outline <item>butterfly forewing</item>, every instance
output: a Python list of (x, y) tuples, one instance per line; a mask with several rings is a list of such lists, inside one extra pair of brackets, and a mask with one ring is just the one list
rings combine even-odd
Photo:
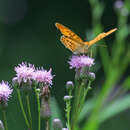
[(62, 34), (66, 36), (79, 42), (83, 43), (83, 40), (76, 34), (70, 30), (70, 29), (59, 23), (57, 23), (55, 24), (57, 28), (61, 31)]
[(113, 29), (105, 33), (106, 32), (104, 32), (100, 34), (95, 38), (92, 40), (88, 42), (83, 42), (87, 45), (90, 46), (94, 44), (98, 41), (102, 39), (112, 33), (116, 31), (118, 29), (114, 28), (116, 29)]

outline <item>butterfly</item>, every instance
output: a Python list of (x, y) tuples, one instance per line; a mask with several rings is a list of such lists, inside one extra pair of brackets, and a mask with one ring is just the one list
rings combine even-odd
[(54, 25), (58, 28), (56, 29), (59, 29), (62, 34), (61, 39), (60, 37), (60, 41), (64, 44), (64, 46), (74, 53), (76, 54), (79, 53), (77, 54), (81, 53), (85, 53), (87, 52), (89, 47), (96, 43), (98, 41), (102, 39), (112, 33), (116, 31), (118, 29), (116, 28), (115, 28), (107, 32), (100, 33), (97, 37), (90, 41), (83, 41), (78, 35), (73, 32), (67, 27), (66, 27), (63, 25), (59, 23), (57, 23)]

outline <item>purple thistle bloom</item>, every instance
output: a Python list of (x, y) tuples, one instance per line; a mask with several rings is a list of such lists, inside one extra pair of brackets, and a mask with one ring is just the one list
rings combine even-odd
[(121, 9), (123, 7), (124, 3), (122, 0), (116, 0), (115, 4), (114, 2), (114, 7), (118, 9)]
[(14, 89), (11, 89), (8, 83), (9, 82), (4, 82), (3, 80), (0, 84), (0, 102), (3, 101), (5, 102), (9, 100), (8, 99), (10, 96), (13, 90)]
[(91, 58), (87, 56), (83, 55), (81, 56), (73, 56), (71, 57), (69, 62), (68, 62), (70, 65), (70, 69), (74, 68), (78, 69), (84, 67), (91, 67), (94, 63), (94, 59)]
[(15, 66), (16, 76), (16, 77), (12, 79), (14, 80), (18, 80), (16, 81), (20, 84), (22, 82), (26, 83), (28, 81), (32, 80), (33, 74), (35, 70), (35, 69), (34, 65), (30, 64), (29, 64), (22, 62), (22, 64), (19, 64), (16, 68)]
[(52, 85), (52, 83), (53, 75), (51, 74), (52, 70), (51, 68), (49, 71), (45, 70), (42, 68), (41, 69), (37, 69), (35, 72), (34, 74), (33, 72), (33, 78), (36, 82), (45, 84), (46, 85)]

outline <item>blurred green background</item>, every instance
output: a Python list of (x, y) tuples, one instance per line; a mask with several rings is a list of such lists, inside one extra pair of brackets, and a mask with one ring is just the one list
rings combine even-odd
[[(66, 81), (74, 79), (74, 70), (69, 70), (68, 60), (72, 53), (62, 45), (59, 39), (61, 35), (59, 31), (55, 28), (55, 22), (61, 23), (67, 26), (80, 36), (85, 40), (92, 39), (93, 37), (89, 38), (88, 39), (87, 35), (89, 31), (93, 30), (92, 12), (93, 8), (91, 8), (88, 0), (83, 0), (81, 1), (71, 0), (70, 1), (64, 0), (5, 0), (0, 0), (0, 62), (0, 80), (11, 81), (14, 76), (15, 76), (14, 67), (23, 61), (31, 63), (38, 67), (42, 66), (46, 69), (52, 68), (53, 75), (55, 75), (53, 83), (52, 91), (52, 95), (55, 96), (61, 109), (63, 117), (64, 115), (64, 106), (63, 97), (66, 93), (65, 89), (65, 85)], [(9, 102), (9, 106), (7, 112), (8, 122), (9, 126), (9, 130), (25, 130), (26, 128), (19, 105), (15, 90), (12, 97)], [(103, 1), (98, 1), (104, 3), (104, 9), (103, 14), (101, 18), (101, 25), (104, 29), (106, 31), (116, 27), (118, 23), (117, 14), (114, 8), (114, 0), (109, 0)], [(108, 120), (102, 124), (100, 130), (116, 130), (114, 129), (123, 130), (129, 130), (130, 128), (129, 121), (130, 123), (130, 110), (128, 110)], [(97, 77), (95, 83), (97, 87), (104, 81), (104, 77), (102, 66), (100, 62), (100, 56), (97, 52), (96, 61), (99, 66), (96, 73)], [(37, 120), (36, 113), (37, 115), (35, 96), (32, 96), (31, 104), (32, 104), (33, 123), (35, 130), (36, 130), (37, 126)], [(109, 51), (111, 50), (112, 42), (115, 37), (115, 33), (112, 34), (99, 43), (103, 44), (105, 40)], [(129, 73), (129, 69), (125, 70), (125, 75), (123, 75), (122, 79), (126, 77)], [(130, 24), (130, 16), (128, 16), (127, 24)], [(127, 44), (130, 43), (130, 39), (127, 37)], [(0, 120), (1, 118), (1, 112), (0, 114)], [(94, 37), (96, 36), (93, 34)]]

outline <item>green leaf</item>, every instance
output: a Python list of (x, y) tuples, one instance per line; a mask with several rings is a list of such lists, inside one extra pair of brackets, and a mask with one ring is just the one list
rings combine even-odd
[(94, 101), (96, 100), (93, 99), (91, 99), (87, 101), (86, 102), (82, 110), (78, 120), (79, 121), (85, 118), (86, 116), (87, 118), (87, 115), (91, 112), (94, 105)]
[(100, 115), (99, 119), (101, 123), (105, 121), (106, 120), (107, 120), (112, 117), (120, 113), (121, 112), (125, 111), (126, 109), (130, 108), (130, 95), (128, 95), (120, 99), (116, 100), (112, 103), (106, 106), (101, 112), (102, 113), (98, 115)]
[(62, 117), (61, 114), (61, 112), (57, 102), (55, 98), (53, 97), (51, 97), (50, 102), (50, 106), (52, 114), (51, 117), (51, 130), (53, 130), (52, 123), (53, 119), (58, 118), (60, 119), (63, 124), (63, 121), (61, 117)]
[[(126, 95), (128, 96), (124, 96), (123, 98), (115, 100), (114, 101), (103, 108), (98, 115), (99, 115), (98, 118), (99, 119), (94, 119), (100, 122), (98, 123), (102, 123), (107, 120), (113, 117), (129, 108), (130, 108), (130, 95)], [(86, 103), (80, 116), (79, 121), (86, 117), (88, 114), (89, 113), (92, 111), (94, 105), (94, 101), (95, 100), (91, 101), (87, 103)], [(83, 125), (85, 126), (84, 129), (85, 130), (86, 130), (87, 127), (88, 121), (87, 123), (86, 121), (87, 124)], [(97, 126), (93, 123), (93, 125), (91, 126), (95, 127)], [(97, 128), (93, 128), (91, 129), (95, 129)]]
[(130, 76), (128, 76), (125, 80), (123, 84), (122, 83), (122, 87), (126, 89), (130, 89)]

